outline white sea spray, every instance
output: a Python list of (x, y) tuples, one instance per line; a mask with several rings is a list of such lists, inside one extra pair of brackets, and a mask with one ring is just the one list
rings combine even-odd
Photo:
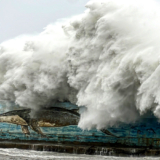
[(156, 117), (160, 118), (160, 63), (160, 7), (157, 1), (151, 0), (146, 1), (142, 0), (92, 0), (86, 4), (87, 9), (85, 13), (81, 15), (73, 17), (65, 22), (61, 22), (47, 26), (41, 34), (33, 36), (21, 37), (5, 42), (0, 45), (0, 99), (15, 101), (18, 104), (23, 107), (36, 108), (47, 106), (54, 101), (69, 101), (78, 105), (86, 107), (80, 118), (79, 127), (86, 129), (95, 128), (100, 129), (109, 126), (117, 125), (120, 122), (129, 123), (133, 123), (148, 111), (152, 112)]

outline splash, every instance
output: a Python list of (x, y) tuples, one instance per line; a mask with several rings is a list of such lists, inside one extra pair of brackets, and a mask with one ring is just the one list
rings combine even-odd
[(86, 110), (81, 114), (81, 118), (78, 126), (85, 129), (95, 128), (100, 129), (109, 126), (116, 125), (121, 122), (128, 123), (133, 123), (145, 113), (149, 111), (160, 119), (160, 68), (159, 64), (160, 60), (160, 18), (159, 5), (156, 1), (150, 0), (146, 1), (142, 0), (138, 1), (132, 0), (128, 1), (124, 0), (92, 0), (86, 4), (87, 9), (84, 14), (71, 18), (65, 22), (47, 26), (41, 34), (33, 36), (21, 37), (5, 42), (0, 45), (0, 99), (15, 101), (18, 104), (23, 107), (35, 108), (37, 109), (41, 107), (48, 106), (54, 101), (69, 101), (80, 106), (85, 106)]
[(1, 44), (0, 65), (0, 79), (1, 83), (0, 88), (0, 95), (1, 99), (5, 99), (9, 100), (14, 101), (21, 106), (32, 108), (38, 108), (42, 106), (47, 106), (56, 99), (61, 100), (68, 100), (73, 101), (69, 97), (71, 89), (67, 83), (67, 78), (66, 61), (65, 63), (66, 56), (65, 51), (67, 50), (68, 42), (68, 38), (63, 32), (61, 25), (58, 23), (56, 24), (47, 26), (44, 32), (39, 35), (35, 36), (29, 36), (19, 37), (15, 39), (5, 42)]

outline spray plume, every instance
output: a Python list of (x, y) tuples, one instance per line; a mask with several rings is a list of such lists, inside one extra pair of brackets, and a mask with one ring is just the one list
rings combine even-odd
[(38, 108), (50, 105), (53, 101), (63, 101), (67, 100), (80, 106), (85, 106), (86, 110), (81, 115), (79, 126), (84, 129), (90, 129), (94, 127), (100, 129), (109, 126), (117, 125), (119, 122), (132, 123), (149, 110), (157, 117), (160, 118), (160, 21), (159, 4), (152, 0), (146, 1), (142, 0), (138, 1), (134, 0), (92, 0), (85, 5), (88, 8), (84, 14), (71, 18), (65, 22), (47, 26), (41, 34), (34, 36), (21, 37), (5, 42), (0, 45), (0, 99), (9, 100), (13, 101), (23, 107)]

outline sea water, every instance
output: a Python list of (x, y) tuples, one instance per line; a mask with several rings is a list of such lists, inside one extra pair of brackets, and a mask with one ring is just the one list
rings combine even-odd
[(35, 160), (70, 160), (153, 160), (160, 160), (160, 157), (121, 157), (107, 156), (93, 155), (77, 154), (59, 153), (55, 152), (39, 151), (28, 150), (14, 149), (2, 149), (1, 147), (0, 152), (0, 160)]

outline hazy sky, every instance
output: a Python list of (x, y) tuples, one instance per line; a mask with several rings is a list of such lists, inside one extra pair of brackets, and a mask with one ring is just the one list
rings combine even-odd
[(13, 38), (19, 35), (24, 34), (32, 34), (40, 32), (49, 24), (54, 22), (59, 19), (63, 18), (67, 18), (77, 14), (83, 13), (85, 9), (85, 4), (90, 0), (0, 0), (0, 43), (8, 39)]

